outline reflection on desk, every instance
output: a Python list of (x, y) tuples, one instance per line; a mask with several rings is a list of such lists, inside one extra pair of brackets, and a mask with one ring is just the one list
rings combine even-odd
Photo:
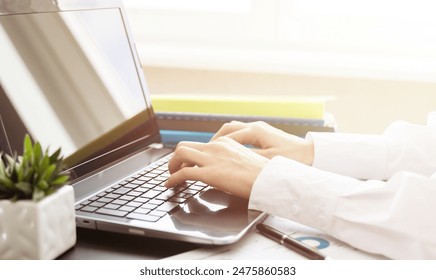
[(176, 241), (143, 237), (100, 231), (84, 229), (77, 229), (77, 242), (74, 247), (59, 257), (59, 259), (66, 260), (110, 260), (151, 260), (164, 258), (199, 248), (199, 245)]

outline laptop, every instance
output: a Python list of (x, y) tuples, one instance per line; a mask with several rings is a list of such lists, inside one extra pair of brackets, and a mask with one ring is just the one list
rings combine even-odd
[(56, 148), (61, 147), (75, 192), (77, 227), (204, 244), (228, 244), (238, 241), (265, 214), (247, 209), (247, 201), (215, 189), (201, 182), (190, 181), (173, 189), (165, 189), (162, 184), (168, 176), (167, 166), (172, 150), (161, 142), (158, 125), (153, 111), (147, 86), (121, 1), (75, 0), (42, 0), (14, 1), (0, 0), (0, 149), (7, 153), (21, 152), (24, 134), (28, 133), (45, 147)]

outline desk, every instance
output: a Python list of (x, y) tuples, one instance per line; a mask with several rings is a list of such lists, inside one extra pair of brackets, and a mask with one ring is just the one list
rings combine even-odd
[[(222, 246), (205, 246), (166, 258), (168, 260), (270, 260), (307, 260), (303, 256), (258, 233), (253, 227), (243, 239), (234, 244)], [(270, 216), (263, 222), (297, 239), (299, 238), (310, 245), (316, 247), (323, 253), (333, 259), (340, 260), (371, 260), (386, 259), (382, 256), (370, 254), (359, 250), (314, 229), (279, 217)]]
[[(77, 229), (77, 244), (58, 258), (62, 260), (154, 260), (158, 259), (177, 260), (195, 260), (199, 259), (208, 260), (268, 260), (305, 259), (304, 257), (259, 234), (252, 228), (243, 239), (234, 244), (222, 246), (208, 246), (176, 241), (143, 237), (107, 232), (84, 229)], [(315, 230), (278, 217), (269, 217), (265, 222), (294, 236), (308, 235), (328, 240), (329, 244), (328, 248), (322, 248), (323, 252), (335, 259), (353, 259), (360, 260), (383, 259), (383, 257), (362, 252)]]
[(77, 244), (58, 258), (62, 260), (146, 260), (161, 259), (189, 251), (199, 248), (199, 245), (176, 241), (151, 238), (100, 231), (77, 228)]

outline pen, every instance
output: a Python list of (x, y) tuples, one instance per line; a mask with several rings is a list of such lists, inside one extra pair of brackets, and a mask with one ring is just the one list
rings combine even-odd
[(263, 235), (271, 239), (292, 250), (312, 260), (324, 260), (331, 259), (320, 252), (315, 248), (301, 242), (269, 226), (262, 223), (258, 223), (256, 227), (257, 231)]

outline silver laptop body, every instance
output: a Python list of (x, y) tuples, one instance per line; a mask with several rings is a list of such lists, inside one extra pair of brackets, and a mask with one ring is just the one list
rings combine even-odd
[[(142, 185), (130, 177), (142, 175), (154, 167), (160, 159), (171, 153), (171, 149), (164, 146), (160, 141), (159, 129), (155, 118), (146, 84), (121, 1), (109, 0), (102, 1), (94, 0), (40, 0), (16, 1), (0, 0), (0, 122), (0, 149), (8, 153), (20, 152), (24, 134), (28, 133), (44, 146), (61, 147), (71, 176), (71, 183), (75, 189), (77, 226), (84, 228), (206, 244), (228, 244), (239, 240), (252, 225), (262, 218), (263, 214), (256, 211), (247, 210), (247, 201), (208, 187), (195, 192), (185, 191), (192, 195), (172, 205), (171, 211), (152, 221), (124, 216), (111, 215), (101, 211), (92, 211), (82, 205), (101, 205), (109, 201), (92, 204), (104, 195), (120, 187), (120, 184), (136, 183), (139, 189)], [(130, 208), (140, 209), (142, 199), (133, 200), (137, 192), (129, 196), (130, 190), (124, 189), (118, 193), (120, 197), (126, 195), (131, 199)], [(160, 169), (167, 167), (164, 162)]]

